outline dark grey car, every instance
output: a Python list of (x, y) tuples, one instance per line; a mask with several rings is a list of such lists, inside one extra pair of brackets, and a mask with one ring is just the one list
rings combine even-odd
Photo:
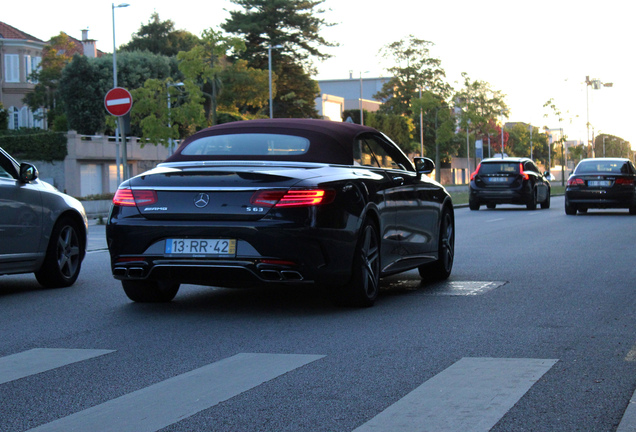
[(542, 173), (534, 162), (528, 158), (510, 157), (506, 158), (494, 158), (482, 160), (470, 179), (470, 189), (469, 206), (471, 210), (479, 210), (480, 205), (485, 205), (490, 209), (494, 209), (497, 204), (512, 204), (525, 205), (528, 210), (534, 210), (539, 203), (542, 209), (550, 208), (551, 185), (546, 177), (547, 173)]
[(34, 273), (39, 283), (46, 287), (63, 287), (72, 285), (79, 275), (82, 261), (85, 255), (87, 239), (87, 218), (82, 204), (76, 199), (58, 191), (52, 186), (38, 179), (38, 172), (34, 165), (26, 163), (19, 163), (0, 147), (0, 275), (26, 273)]

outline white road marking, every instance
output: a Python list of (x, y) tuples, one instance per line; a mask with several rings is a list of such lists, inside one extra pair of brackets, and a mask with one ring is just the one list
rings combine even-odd
[(514, 405), (557, 361), (548, 359), (478, 358), (463, 358), (413, 391), (355, 430), (355, 432), (379, 431), (386, 432), (411, 431), (426, 432), (489, 431)]
[(495, 218), (497, 219), (492, 219), (485, 221), (488, 223), (496, 222), (506, 220), (503, 218)]
[(286, 373), (324, 357), (320, 355), (260, 354), (241, 353), (172, 378), (35, 428), (30, 431), (95, 431), (132, 432), (155, 431), (166, 427)]
[(636, 392), (634, 392), (621, 421), (615, 432), (632, 432), (636, 431)]
[(67, 349), (37, 348), (20, 353), (7, 356), (0, 358), (0, 384), (12, 381), (74, 363), (113, 352), (112, 350), (82, 349)]
[(443, 296), (465, 296), (480, 295), (507, 284), (503, 281), (448, 281), (440, 285), (438, 289), (434, 289), (425, 292), (426, 295)]
[(627, 354), (624, 360), (629, 362), (636, 361), (636, 345), (634, 345), (630, 351)]

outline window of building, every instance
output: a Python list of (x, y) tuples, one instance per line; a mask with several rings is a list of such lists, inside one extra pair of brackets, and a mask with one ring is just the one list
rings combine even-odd
[(11, 106), (13, 107), (9, 107), (9, 120), (8, 124), (9, 128), (15, 130), (19, 129), (19, 110), (15, 107)]
[(19, 54), (5, 54), (4, 58), (5, 68), (4, 74), (5, 78), (5, 82), (10, 83), (16, 83), (20, 82)]
[(39, 71), (39, 66), (41, 61), (41, 57), (37, 56), (30, 56), (26, 55), (25, 58), (25, 66), (27, 82), (35, 84), (39, 83), (36, 78), (31, 77), (31, 73)]

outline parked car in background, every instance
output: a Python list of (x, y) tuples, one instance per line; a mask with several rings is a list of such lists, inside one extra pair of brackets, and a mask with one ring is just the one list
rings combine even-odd
[(524, 205), (530, 210), (534, 210), (539, 202), (542, 209), (550, 208), (551, 185), (546, 176), (548, 172), (542, 173), (535, 163), (530, 158), (521, 158), (508, 157), (504, 158), (491, 158), (482, 160), (475, 171), (471, 176), (470, 181), (469, 208), (476, 211), (483, 205), (490, 209), (494, 209), (497, 204), (515, 204)]
[(79, 275), (87, 244), (87, 219), (83, 206), (78, 200), (58, 191), (51, 185), (38, 179), (38, 172), (35, 166), (27, 163), (19, 163), (0, 147), (0, 274), (34, 273), (39, 283), (45, 287), (64, 287), (72, 285)]
[(590, 208), (622, 208), (629, 209), (629, 214), (636, 214), (636, 169), (633, 163), (628, 158), (593, 158), (580, 160), (573, 173), (568, 179), (565, 194), (565, 214), (574, 215), (578, 212), (585, 213)]
[(454, 258), (454, 215), (451, 197), (441, 185), (427, 176), (435, 167), (430, 159), (416, 158), (415, 167), (396, 144), (378, 130), (360, 125), (322, 120), (284, 119), (267, 119), (228, 123), (205, 129), (186, 139), (169, 159), (154, 169), (123, 182), (116, 193), (106, 229), (113, 276), (121, 281), (126, 295), (136, 302), (160, 302), (172, 300), (183, 283), (236, 288), (282, 284), (291, 285), (317, 284), (330, 290), (338, 299), (357, 306), (371, 306), (378, 295), (380, 277), (416, 268), (425, 280), (445, 279), (450, 275)]

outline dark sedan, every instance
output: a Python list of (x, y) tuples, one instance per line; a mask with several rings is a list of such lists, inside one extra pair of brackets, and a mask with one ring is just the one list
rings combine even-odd
[(269, 119), (229, 123), (202, 130), (184, 141), (174, 155), (154, 169), (123, 182), (116, 193), (106, 229), (113, 276), (120, 280), (128, 297), (137, 302), (172, 301), (182, 283), (227, 287), (316, 284), (329, 290), (346, 303), (361, 306), (372, 306), (378, 294), (380, 277), (416, 268), (426, 280), (446, 279), (451, 273), (454, 255), (454, 214), (451, 198), (444, 188), (426, 175), (435, 168), (431, 159), (416, 158), (414, 166), (396, 144), (383, 134), (370, 127), (323, 120)]
[(80, 272), (82, 261), (85, 255), (87, 239), (87, 220), (83, 206), (79, 201), (58, 191), (52, 186), (38, 179), (38, 171), (34, 165), (27, 163), (19, 163), (0, 147), (0, 274), (34, 273), (39, 283), (45, 287), (53, 288), (70, 286), (75, 282)]
[(497, 204), (516, 204), (525, 205), (528, 210), (535, 210), (539, 202), (543, 210), (550, 207), (551, 186), (545, 174), (541, 172), (532, 159), (524, 158), (492, 158), (483, 160), (471, 176), (470, 183), (469, 208), (473, 210), (478, 210), (482, 204), (493, 210)]
[(630, 214), (636, 214), (636, 169), (631, 161), (625, 158), (593, 158), (581, 160), (568, 180), (565, 195), (565, 212), (569, 215), (574, 215), (578, 212), (585, 213), (590, 208), (627, 208)]

